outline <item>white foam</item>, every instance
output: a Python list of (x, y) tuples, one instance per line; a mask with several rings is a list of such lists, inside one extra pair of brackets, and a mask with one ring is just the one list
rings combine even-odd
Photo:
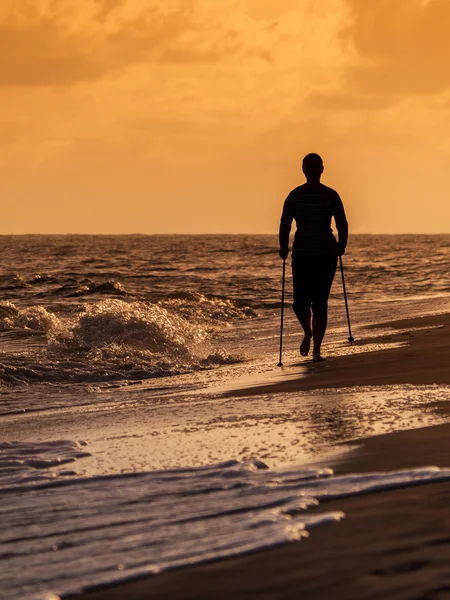
[[(81, 479), (62, 480), (22, 486), (19, 494), (16, 483), (0, 492), (0, 521), (9, 525), (0, 530), (0, 554), (2, 561), (1, 588), (10, 590), (8, 598), (35, 599), (46, 593), (65, 594), (81, 592), (87, 588), (160, 572), (167, 569), (230, 557), (267, 548), (301, 539), (307, 530), (343, 519), (343, 512), (336, 511), (308, 514), (308, 509), (325, 500), (450, 479), (450, 471), (434, 467), (387, 473), (355, 474), (335, 477), (329, 469), (316, 468), (271, 472), (260, 462), (229, 462), (204, 467)], [(22, 461), (27, 454), (22, 447), (20, 455)]]
[(0, 442), (0, 492), (14, 489), (21, 490), (25, 487), (34, 485), (51, 480), (60, 475), (66, 476), (74, 472), (67, 470), (49, 471), (49, 467), (59, 467), (73, 462), (79, 458), (90, 455), (83, 450), (83, 443), (63, 440), (35, 443), (31, 442)]
[(228, 298), (208, 297), (203, 294), (191, 292), (183, 292), (164, 299), (158, 304), (172, 312), (174, 312), (187, 320), (196, 322), (205, 325), (213, 325), (227, 324), (234, 319), (240, 319), (253, 318), (258, 315), (254, 310), (247, 306), (239, 306)]
[[(207, 343), (204, 348), (201, 344), (210, 335), (204, 325), (207, 317), (211, 320), (216, 303), (201, 296), (199, 302), (191, 307), (191, 314), (184, 318), (175, 312), (177, 306), (172, 306), (172, 311), (156, 304), (109, 299), (84, 306), (83, 312), (75, 317), (60, 319), (41, 306), (20, 309), (10, 302), (0, 303), (0, 329), (26, 333), (39, 331), (47, 335), (48, 344), (45, 351), (31, 357), (32, 362), (29, 367), (21, 354), (18, 361), (16, 355), (10, 358), (11, 364), (0, 365), (0, 378), (4, 383), (12, 385), (36, 382), (48, 382), (77, 383), (126, 379), (137, 380), (209, 369), (218, 365), (235, 363), (242, 359), (219, 348), (211, 348)], [(221, 301), (227, 310), (232, 308), (230, 301)], [(203, 317), (194, 318), (197, 313)]]
[(40, 305), (19, 309), (12, 302), (0, 302), (0, 324), (2, 329), (19, 329), (46, 333), (50, 335), (54, 335), (58, 332), (62, 330), (63, 326), (60, 319)]
[(191, 326), (187, 321), (161, 307), (140, 302), (134, 302), (130, 303), (115, 299), (108, 299), (90, 306), (86, 306), (86, 310), (72, 330), (73, 337), (81, 346), (96, 347), (105, 346), (112, 343), (136, 346), (149, 350), (160, 352), (162, 348), (170, 347), (171, 351), (186, 352), (187, 339), (194, 343), (204, 338), (205, 334), (200, 328)]

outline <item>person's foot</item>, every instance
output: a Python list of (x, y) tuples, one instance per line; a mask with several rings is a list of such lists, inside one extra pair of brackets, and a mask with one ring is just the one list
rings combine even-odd
[(321, 356), (320, 352), (314, 352), (313, 355), (313, 361), (316, 362), (321, 362), (326, 360), (326, 358)]
[(309, 354), (312, 335), (311, 334), (307, 335), (305, 333), (305, 335), (302, 342), (300, 346), (300, 354), (305, 357)]

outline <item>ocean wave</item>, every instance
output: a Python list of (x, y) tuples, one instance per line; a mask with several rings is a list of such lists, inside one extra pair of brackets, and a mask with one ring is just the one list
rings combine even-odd
[[(298, 543), (317, 527), (337, 523), (346, 516), (342, 511), (322, 509), (321, 504), (327, 501), (449, 480), (450, 470), (428, 467), (398, 471), (335, 475), (331, 469), (317, 467), (272, 471), (259, 460), (244, 462), (230, 460), (219, 464), (159, 471), (60, 480), (28, 482), (12, 481), (3, 485), (0, 517), (10, 525), (0, 530), (0, 540), (9, 550), (3, 557), (2, 588), (8, 590), (10, 599), (30, 599), (51, 594), (79, 594), (92, 587), (123, 582), (177, 568), (236, 557), (291, 543)], [(60, 454), (71, 458), (81, 450), (67, 442), (55, 442), (50, 451), (50, 463)], [(30, 444), (31, 471), (40, 445)], [(19, 447), (19, 461), (28, 459), (27, 448)], [(9, 460), (14, 459), (14, 448), (9, 448)]]
[(207, 329), (194, 320), (188, 320), (160, 305), (141, 302), (129, 302), (118, 299), (108, 299), (91, 305), (85, 304), (81, 314), (63, 321), (40, 305), (19, 310), (13, 303), (0, 303), (0, 321), (2, 330), (17, 330), (46, 333), (47, 344), (43, 351), (18, 358), (2, 359), (0, 366), (0, 380), (7, 385), (41, 382), (105, 382), (123, 379), (134, 380), (173, 375), (239, 362), (243, 359), (218, 348), (212, 348)]
[(11, 275), (4, 275), (0, 276), (0, 287), (3, 291), (12, 290), (18, 290), (23, 289), (29, 287), (29, 285), (21, 274), (13, 274)]
[(52, 291), (51, 295), (63, 296), (69, 298), (74, 298), (98, 294), (103, 295), (116, 295), (123, 296), (128, 295), (128, 293), (120, 282), (114, 281), (108, 281), (98, 284), (90, 280), (79, 282), (75, 281), (70, 281)]
[(75, 461), (79, 458), (90, 456), (90, 454), (84, 451), (85, 442), (75, 442), (67, 440), (58, 440), (43, 442), (0, 442), (0, 491), (10, 490), (16, 486), (21, 489), (55, 479), (60, 475), (76, 475), (72, 470), (63, 469), (49, 471), (51, 467), (61, 467)]
[(23, 309), (18, 309), (12, 302), (0, 302), (0, 329), (6, 330), (11, 329), (19, 329), (50, 334), (54, 334), (57, 332), (62, 331), (63, 327), (62, 323), (58, 317), (44, 308), (45, 307), (39, 305)]
[(109, 299), (90, 306), (86, 304), (85, 311), (71, 331), (73, 341), (81, 348), (94, 348), (106, 346), (113, 344), (132, 346), (155, 352), (167, 352), (181, 354), (185, 354), (190, 345), (201, 342), (207, 335), (201, 328), (192, 325), (184, 319), (157, 305), (140, 302), (134, 302), (130, 303), (115, 299)]
[(2, 301), (0, 304), (0, 319), (3, 323), (0, 324), (4, 325), (6, 321), (6, 326), (8, 323), (8, 319), (16, 317), (20, 312), (18, 308), (12, 303), (7, 301)]
[(92, 284), (82, 288), (76, 292), (70, 295), (76, 297), (87, 295), (100, 294), (127, 295), (127, 293), (124, 287), (120, 282), (114, 281), (109, 281), (99, 284), (92, 283)]
[(39, 285), (53, 283), (57, 280), (54, 276), (49, 275), (45, 273), (39, 273), (41, 274), (36, 274), (30, 279), (27, 282), (28, 285)]
[(175, 313), (187, 320), (193, 320), (198, 323), (214, 325), (226, 324), (235, 319), (244, 319), (257, 317), (256, 311), (242, 302), (221, 297), (215, 296), (207, 296), (201, 293), (189, 292), (178, 292), (170, 295), (159, 301), (159, 305), (170, 311)]
[(239, 359), (219, 350), (203, 357), (199, 346), (208, 336), (205, 329), (158, 305), (139, 302), (127, 302), (116, 299), (109, 299), (94, 305), (85, 307), (86, 311), (69, 331), (67, 336), (52, 345), (53, 352), (62, 349), (88, 352), (86, 357), (91, 365), (101, 367), (104, 371), (106, 364), (110, 372), (110, 376), (116, 378), (118, 373), (126, 374), (127, 378), (133, 379), (178, 374), (187, 371), (235, 362)]

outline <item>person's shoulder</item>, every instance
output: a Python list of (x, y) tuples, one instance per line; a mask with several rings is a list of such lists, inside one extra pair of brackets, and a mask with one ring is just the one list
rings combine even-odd
[(293, 194), (301, 193), (304, 189), (305, 187), (305, 183), (294, 188), (291, 192)]
[(323, 184), (321, 184), (322, 189), (322, 193), (321, 191), (323, 197), (327, 198), (327, 201), (331, 202), (338, 205), (342, 203), (341, 199), (337, 191), (334, 189)]
[(296, 187), (292, 190), (291, 191), (289, 195), (294, 197), (297, 196), (302, 195), (306, 190), (305, 184), (303, 184)]
[(302, 186), (298, 186), (290, 191), (286, 199), (286, 200), (291, 202), (298, 198), (300, 194), (301, 194), (300, 189)]
[(339, 198), (339, 195), (337, 191), (332, 188), (321, 183), (320, 185), (321, 187), (321, 192), (331, 197), (338, 198)]

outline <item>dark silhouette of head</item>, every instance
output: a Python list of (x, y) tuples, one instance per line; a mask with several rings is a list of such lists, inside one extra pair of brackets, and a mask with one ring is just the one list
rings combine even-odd
[(324, 170), (322, 158), (318, 154), (310, 153), (304, 157), (302, 167), (307, 181), (316, 182), (320, 181), (320, 178)]

